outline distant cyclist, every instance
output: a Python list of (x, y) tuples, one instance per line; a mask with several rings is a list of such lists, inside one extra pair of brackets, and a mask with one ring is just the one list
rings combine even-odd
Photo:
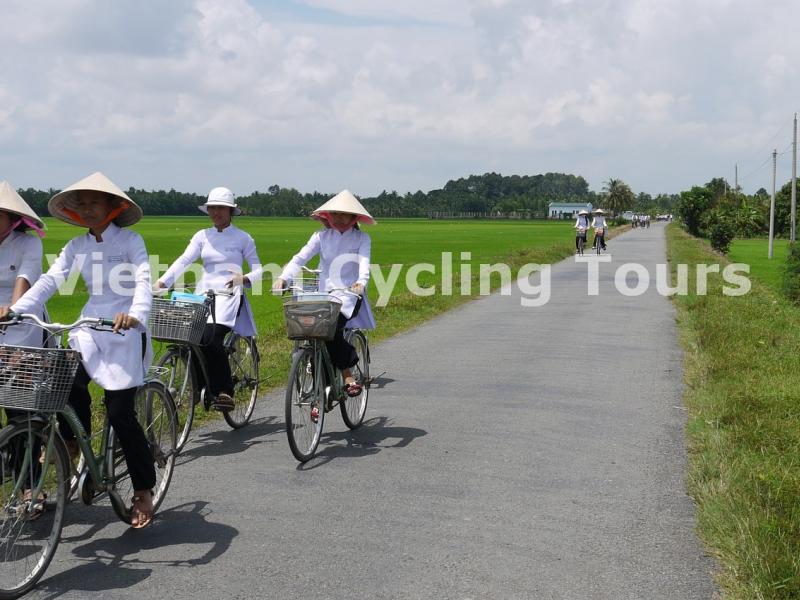
[(576, 254), (581, 252), (580, 240), (583, 240), (583, 246), (585, 247), (587, 236), (587, 231), (590, 225), (589, 216), (589, 212), (584, 209), (579, 212), (574, 227), (577, 229), (575, 242), (576, 246)]
[(591, 225), (595, 232), (595, 236), (593, 242), (593, 248), (596, 248), (597, 244), (600, 243), (603, 250), (606, 250), (605, 233), (606, 235), (607, 224), (604, 216), (606, 212), (601, 209), (597, 209), (593, 212), (594, 216)]

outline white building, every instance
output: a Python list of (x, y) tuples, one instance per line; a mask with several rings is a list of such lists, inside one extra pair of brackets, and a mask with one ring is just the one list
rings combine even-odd
[(576, 218), (580, 210), (587, 210), (590, 214), (594, 206), (590, 203), (585, 203), (575, 202), (571, 203), (567, 202), (551, 202), (548, 206), (548, 219), (572, 219)]

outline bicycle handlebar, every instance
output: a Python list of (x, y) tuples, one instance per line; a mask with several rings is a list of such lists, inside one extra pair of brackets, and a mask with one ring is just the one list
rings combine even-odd
[[(227, 296), (231, 297), (239, 293), (230, 288), (224, 289), (212, 289), (206, 290), (203, 294), (210, 298), (214, 296)], [(162, 296), (167, 295), (171, 291), (193, 293), (192, 288), (160, 288), (151, 290), (154, 296)]]
[(89, 326), (92, 328), (97, 329), (102, 327), (113, 328), (114, 324), (114, 319), (91, 317), (83, 317), (70, 324), (54, 323), (48, 323), (43, 321), (35, 314), (22, 313), (18, 314), (11, 311), (7, 314), (9, 319), (1, 324), (6, 325), (17, 325), (24, 321), (31, 321), (35, 325), (42, 329), (47, 331), (52, 334), (63, 332), (84, 326)]
[[(283, 294), (291, 290), (293, 291), (306, 292), (308, 293), (308, 291), (299, 286), (287, 286), (273, 292), (276, 294)], [(344, 292), (357, 297), (361, 295), (348, 288), (342, 288), (332, 288), (323, 292), (316, 292), (319, 293), (324, 293), (329, 294), (332, 292)]]

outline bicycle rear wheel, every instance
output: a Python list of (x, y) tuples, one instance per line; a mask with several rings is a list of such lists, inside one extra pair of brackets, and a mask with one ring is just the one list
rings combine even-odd
[(243, 337), (235, 333), (230, 333), (225, 345), (228, 351), (228, 358), (233, 384), (233, 392), (234, 408), (222, 413), (226, 421), (232, 428), (240, 428), (246, 425), (252, 416), (257, 398), (259, 383), (259, 357), (255, 339), (251, 337)]
[(363, 385), (360, 395), (351, 397), (347, 396), (339, 403), (343, 420), (348, 428), (355, 429), (362, 424), (366, 412), (369, 389), (368, 385), (369, 373), (369, 353), (367, 339), (362, 331), (352, 331), (349, 341), (354, 347), (359, 359), (357, 365), (353, 367), (351, 371), (357, 382)]
[[(16, 598), (32, 589), (44, 573), (52, 559), (58, 544), (63, 523), (68, 483), (67, 451), (58, 435), (53, 434), (52, 459), (43, 464), (39, 460), (42, 449), (46, 447), (51, 432), (42, 423), (24, 422), (7, 426), (0, 431), (0, 558), (0, 600)], [(42, 493), (31, 499), (31, 487), (42, 481)]]
[(285, 416), (289, 446), (296, 459), (301, 462), (306, 462), (314, 456), (320, 440), (325, 414), (324, 400), (319, 392), (321, 386), (316, 385), (315, 378), (319, 376), (313, 348), (307, 347), (297, 351), (293, 357), (285, 399)]
[(175, 404), (177, 421), (178, 439), (176, 447), (178, 451), (182, 450), (188, 439), (192, 426), (195, 406), (200, 397), (200, 393), (196, 375), (191, 367), (191, 351), (186, 347), (175, 347), (170, 348), (159, 360), (156, 366), (169, 368), (169, 372), (166, 384), (173, 398)]
[[(178, 452), (176, 444), (178, 437), (175, 406), (168, 389), (161, 382), (149, 381), (138, 389), (135, 400), (137, 415), (152, 452), (156, 476), (156, 482), (153, 488), (153, 506), (154, 512), (159, 508), (165, 496), (173, 474), (175, 458)], [(110, 432), (106, 460), (106, 476), (112, 481), (116, 494), (112, 494), (112, 507), (119, 518), (129, 524), (131, 520), (130, 507), (127, 503), (134, 491), (128, 472), (126, 461), (117, 437), (112, 428)]]

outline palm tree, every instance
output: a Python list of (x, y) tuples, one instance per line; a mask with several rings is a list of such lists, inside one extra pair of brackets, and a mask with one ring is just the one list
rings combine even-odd
[(614, 215), (633, 208), (635, 201), (635, 196), (628, 184), (619, 179), (610, 178), (604, 185), (603, 191), (605, 195), (605, 200), (606, 208)]

